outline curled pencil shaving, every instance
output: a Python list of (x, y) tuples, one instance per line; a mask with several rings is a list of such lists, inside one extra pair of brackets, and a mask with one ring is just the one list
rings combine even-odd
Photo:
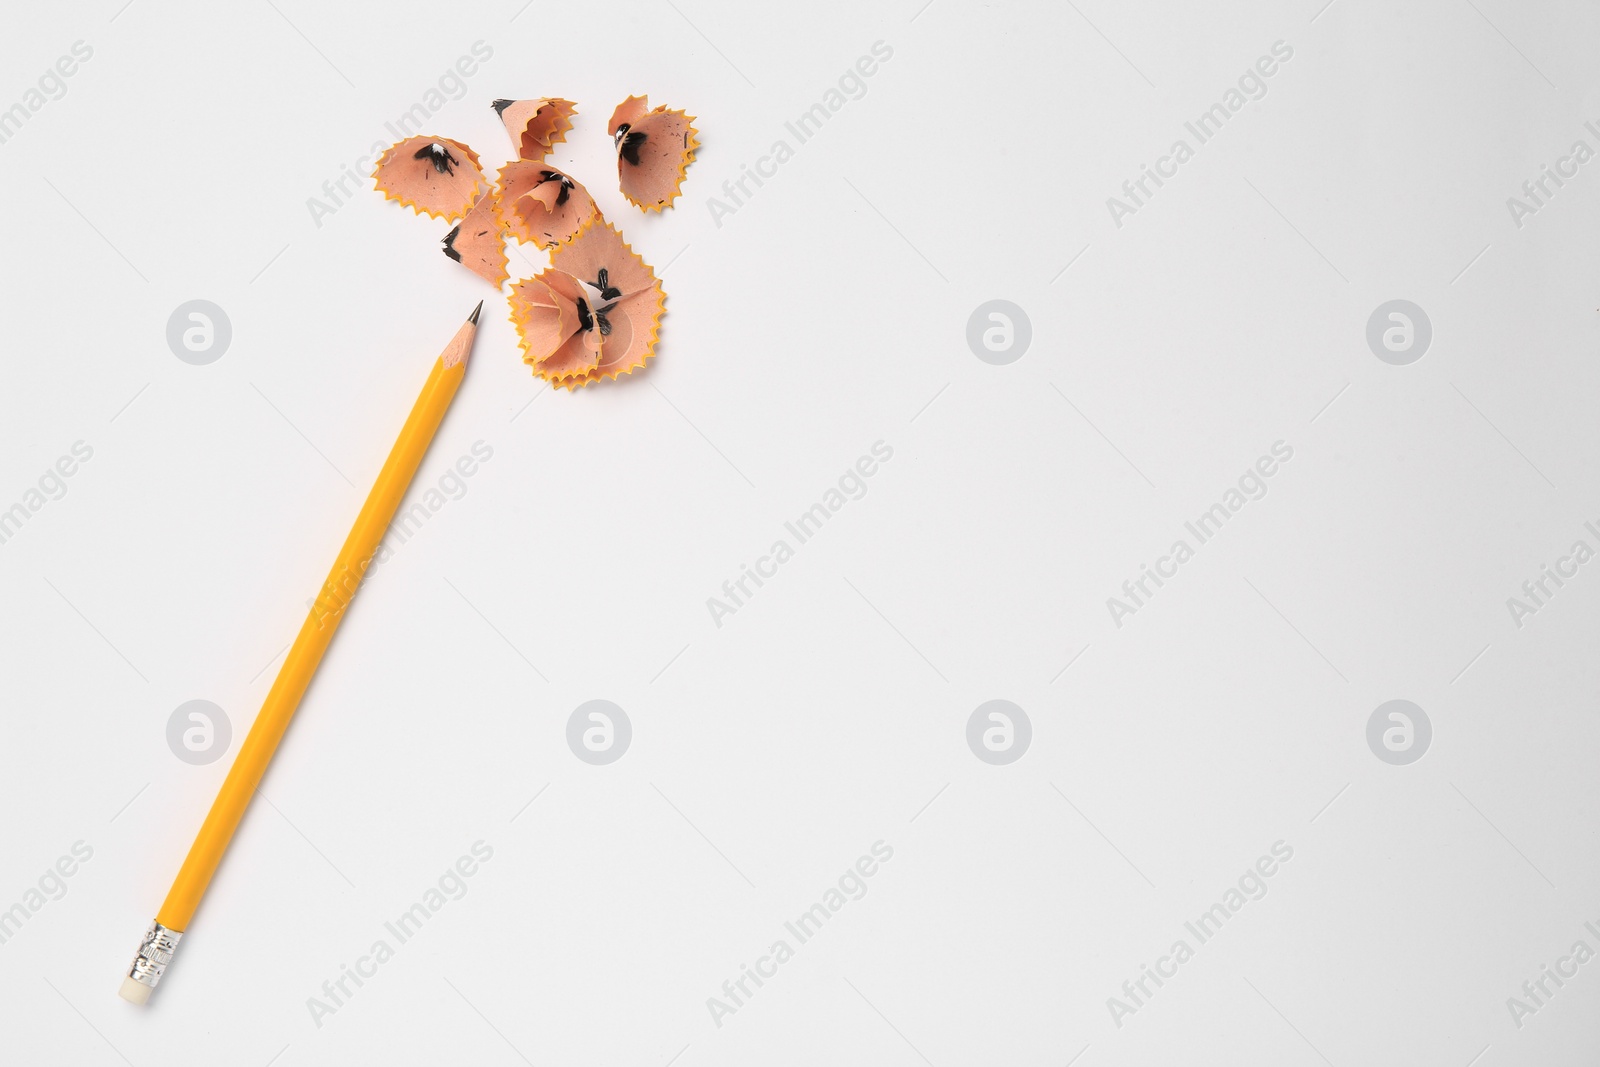
[(554, 251), (550, 269), (513, 286), (511, 297), (512, 320), (518, 332), (525, 360), (538, 376), (556, 386), (570, 390), (603, 379), (613, 379), (642, 367), (654, 352), (665, 295), (651, 268), (627, 246), (614, 228), (597, 217), (587, 221), (572, 242)]
[(373, 171), (377, 189), (389, 200), (395, 200), (419, 213), (452, 221), (461, 219), (488, 186), (476, 153), (463, 143), (446, 138), (416, 136), (405, 139), (393, 145), (381, 155)]
[(504, 227), (498, 214), (496, 190), (489, 188), (484, 191), (456, 227), (442, 241), (444, 254), (485, 279), (498, 288), (508, 277), (508, 262), (504, 242)]
[(528, 100), (496, 99), (492, 105), (501, 118), (521, 159), (529, 160), (544, 160), (555, 144), (565, 141), (565, 134), (574, 126), (570, 118), (577, 113), (574, 102), (558, 98), (541, 98)]
[(500, 217), (507, 230), (518, 239), (546, 249), (571, 241), (584, 223), (598, 213), (594, 200), (583, 186), (564, 173), (540, 161), (518, 160), (507, 164), (500, 172), (498, 197)]
[(682, 184), (699, 143), (692, 123), (694, 116), (661, 106), (650, 111), (646, 95), (627, 97), (615, 110), (607, 127), (618, 153), (619, 182), (625, 197), (642, 210), (659, 212), (670, 205), (680, 194)]

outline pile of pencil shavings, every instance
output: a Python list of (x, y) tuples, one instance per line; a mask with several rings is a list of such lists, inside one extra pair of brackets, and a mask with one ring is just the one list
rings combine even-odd
[[(550, 268), (513, 284), (508, 301), (526, 363), (548, 383), (568, 390), (642, 368), (654, 351), (666, 297), (654, 272), (606, 221), (585, 186), (545, 160), (573, 127), (574, 103), (560, 98), (493, 101), (519, 155), (489, 180), (476, 153), (464, 143), (441, 137), (411, 136), (393, 145), (380, 157), (374, 172), (377, 190), (417, 213), (458, 223), (443, 240), (445, 254), (499, 288), (509, 277), (505, 237), (550, 251)], [(643, 211), (662, 211), (676, 200), (699, 143), (692, 116), (660, 106), (650, 110), (645, 96), (629, 96), (613, 113), (608, 129), (617, 153), (620, 189), (628, 201)]]

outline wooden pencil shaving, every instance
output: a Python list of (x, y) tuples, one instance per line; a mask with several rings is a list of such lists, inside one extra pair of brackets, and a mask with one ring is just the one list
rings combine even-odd
[(442, 243), (445, 255), (466, 267), (498, 288), (508, 277), (508, 258), (504, 244), (505, 228), (499, 216), (496, 189), (490, 188), (484, 191), (456, 227), (447, 234)]
[(613, 379), (642, 367), (653, 353), (666, 297), (652, 269), (624, 242), (620, 233), (598, 217), (587, 222), (572, 242), (554, 252), (550, 269), (513, 287), (511, 298), (512, 320), (518, 331), (524, 358), (538, 376), (556, 386), (569, 389), (595, 381)]
[(564, 142), (566, 133), (574, 126), (570, 118), (576, 114), (576, 106), (570, 101), (557, 98), (543, 98), (532, 100), (518, 100), (496, 99), (492, 105), (501, 118), (521, 159), (541, 162), (557, 143)]
[(508, 231), (519, 240), (544, 248), (551, 248), (571, 240), (586, 221), (597, 213), (595, 202), (586, 189), (565, 173), (541, 161), (518, 160), (507, 164), (500, 172), (498, 198), (501, 219)]
[(452, 221), (461, 219), (488, 186), (477, 155), (465, 144), (446, 138), (420, 136), (407, 138), (390, 147), (378, 160), (374, 172), (376, 187), (387, 199), (395, 200), (419, 213)]
[(647, 96), (627, 97), (615, 110), (608, 126), (618, 154), (619, 184), (625, 197), (641, 210), (661, 212), (679, 196), (689, 164), (693, 162), (699, 143), (691, 115), (661, 106), (649, 111)]

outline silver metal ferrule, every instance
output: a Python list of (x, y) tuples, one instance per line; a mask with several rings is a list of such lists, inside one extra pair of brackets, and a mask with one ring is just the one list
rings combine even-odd
[(152, 989), (156, 987), (173, 957), (177, 944), (184, 935), (153, 920), (142, 940), (138, 953), (129, 968), (128, 977)]

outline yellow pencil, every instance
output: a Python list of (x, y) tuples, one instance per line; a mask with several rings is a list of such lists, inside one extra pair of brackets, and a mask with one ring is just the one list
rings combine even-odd
[(160, 980), (196, 910), (245, 811), (387, 529), (462, 382), (482, 306), (481, 302), (438, 358), (280, 670), (154, 922), (150, 926), (118, 992), (125, 1000), (144, 1005)]

